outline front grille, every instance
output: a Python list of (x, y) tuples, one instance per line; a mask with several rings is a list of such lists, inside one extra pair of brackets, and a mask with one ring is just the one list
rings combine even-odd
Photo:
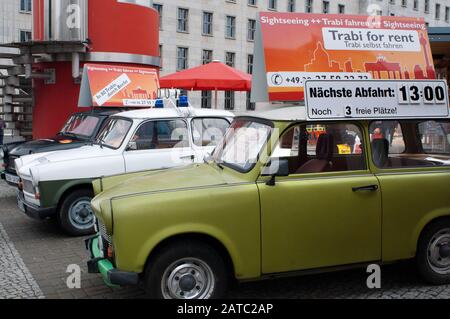
[(31, 181), (27, 180), (23, 180), (23, 188), (24, 192), (31, 194), (35, 194), (35, 189)]

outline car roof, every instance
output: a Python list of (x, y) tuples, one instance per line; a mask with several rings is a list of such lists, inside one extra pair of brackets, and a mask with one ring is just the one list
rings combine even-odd
[(102, 116), (110, 116), (124, 111), (124, 109), (116, 108), (118, 109), (113, 108), (115, 109), (109, 108), (110, 109), (103, 108), (101, 109), (97, 108), (93, 108), (95, 109), (90, 109), (85, 111), (81, 111), (74, 114), (90, 114)]
[(288, 106), (286, 107), (279, 107), (272, 110), (264, 111), (260, 112), (246, 113), (239, 115), (245, 117), (253, 117), (260, 118), (273, 121), (306, 121), (306, 110), (305, 106)]
[[(136, 119), (161, 118), (168, 118), (191, 117), (234, 117), (234, 114), (228, 111), (222, 110), (202, 109), (192, 108), (155, 108), (129, 111), (123, 112), (116, 114), (118, 116)], [(187, 110), (190, 113), (183, 113)]]

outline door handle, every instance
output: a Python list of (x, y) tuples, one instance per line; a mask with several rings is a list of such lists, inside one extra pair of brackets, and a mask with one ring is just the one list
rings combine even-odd
[(368, 191), (376, 191), (380, 188), (379, 187), (378, 185), (368, 185), (370, 186), (354, 187), (352, 188), (353, 192)]
[(180, 159), (186, 159), (195, 160), (195, 155), (189, 155), (185, 156), (181, 156)]

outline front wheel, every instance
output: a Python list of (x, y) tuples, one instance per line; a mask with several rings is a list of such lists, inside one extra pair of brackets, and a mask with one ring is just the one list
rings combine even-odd
[(217, 299), (223, 297), (227, 289), (228, 281), (228, 274), (224, 259), (214, 248), (209, 245), (199, 241), (187, 241), (173, 244), (167, 247), (150, 260), (149, 264), (146, 270), (145, 282), (145, 286), (150, 298), (161, 299)]
[(72, 192), (62, 202), (58, 215), (58, 220), (61, 227), (68, 235), (75, 236), (81, 236), (93, 234), (95, 230), (95, 219), (93, 211), (91, 207), (91, 201), (93, 197), (93, 191), (86, 189), (81, 189)]
[(441, 220), (430, 225), (424, 232), (421, 237), (418, 248), (417, 259), (418, 268), (421, 274), (429, 283), (437, 285), (446, 284), (450, 283), (450, 220)]

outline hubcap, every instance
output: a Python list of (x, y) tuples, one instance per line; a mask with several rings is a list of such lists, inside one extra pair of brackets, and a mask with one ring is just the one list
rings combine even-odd
[(204, 262), (196, 258), (186, 258), (179, 260), (169, 266), (164, 273), (161, 284), (162, 294), (165, 299), (209, 299), (214, 291), (215, 281), (214, 275), (210, 267)]
[(69, 209), (69, 219), (71, 223), (75, 228), (84, 230), (88, 229), (92, 227), (94, 223), (94, 215), (90, 203), (91, 199), (86, 197), (87, 198), (81, 198), (73, 203), (72, 204)]
[(430, 241), (428, 248), (428, 262), (433, 271), (437, 273), (442, 275), (446, 275), (450, 274), (450, 228), (447, 228), (440, 231), (435, 234)]

